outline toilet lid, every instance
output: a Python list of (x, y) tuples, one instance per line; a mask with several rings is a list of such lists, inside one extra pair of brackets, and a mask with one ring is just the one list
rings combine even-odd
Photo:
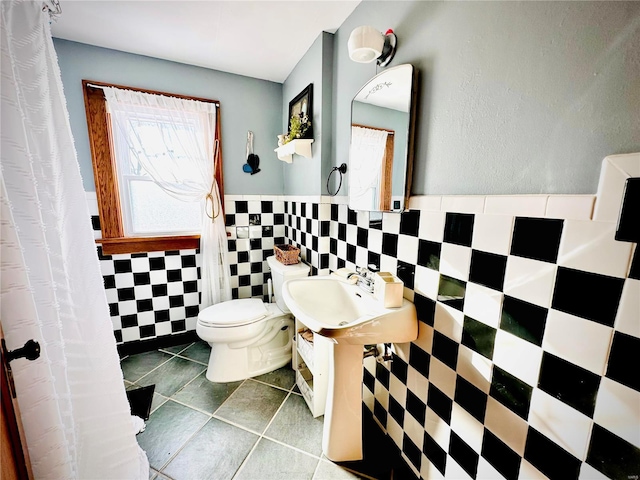
[(226, 327), (245, 325), (265, 318), (269, 313), (262, 300), (255, 298), (250, 298), (246, 299), (236, 299), (216, 304), (206, 308), (199, 313), (198, 318), (199, 322), (206, 325)]

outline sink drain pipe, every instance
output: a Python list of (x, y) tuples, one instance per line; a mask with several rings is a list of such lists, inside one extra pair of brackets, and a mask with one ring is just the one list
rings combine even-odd
[(365, 345), (364, 348), (363, 358), (374, 357), (377, 362), (381, 363), (393, 360), (394, 346), (390, 343), (379, 344)]

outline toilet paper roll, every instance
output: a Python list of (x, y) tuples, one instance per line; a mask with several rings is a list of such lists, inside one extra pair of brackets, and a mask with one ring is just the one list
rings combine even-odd
[(341, 279), (346, 282), (353, 284), (357, 283), (357, 278), (358, 277), (354, 276), (348, 277), (351, 275), (355, 273), (357, 273), (356, 272), (347, 268), (340, 268), (333, 272), (332, 275), (339, 277)]

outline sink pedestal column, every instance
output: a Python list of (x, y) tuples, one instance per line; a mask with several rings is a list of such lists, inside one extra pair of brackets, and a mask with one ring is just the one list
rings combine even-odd
[(363, 345), (357, 345), (334, 343), (330, 355), (327, 401), (324, 417), (323, 444), (323, 452), (330, 460), (338, 462), (359, 460), (363, 459), (362, 442), (362, 390), (363, 368)]

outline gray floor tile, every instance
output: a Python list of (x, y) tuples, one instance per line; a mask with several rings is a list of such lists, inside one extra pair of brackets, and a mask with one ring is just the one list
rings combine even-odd
[(217, 411), (215, 415), (257, 432), (262, 433), (286, 396), (286, 392), (267, 385), (250, 380), (246, 380)]
[(171, 396), (188, 382), (204, 371), (206, 367), (186, 359), (175, 357), (170, 360), (149, 374), (140, 379), (137, 384), (144, 386), (155, 384), (155, 392), (167, 397)]
[(198, 377), (172, 396), (176, 400), (204, 411), (213, 414), (218, 408), (243, 382), (219, 383), (210, 382), (206, 377), (203, 371)]
[(186, 443), (188, 439), (208, 421), (210, 417), (187, 407), (168, 400), (151, 415), (146, 424), (145, 431), (136, 436), (141, 447), (146, 453), (152, 468), (160, 470), (165, 463)]
[(308, 480), (312, 479), (316, 466), (320, 460), (269, 440), (262, 438), (234, 479), (235, 480), (283, 480)]
[(358, 475), (355, 473), (345, 469), (343, 467), (327, 461), (321, 461), (312, 480), (358, 480), (366, 478)]
[(158, 472), (151, 468), (149, 470), (149, 480), (151, 480), (156, 477), (156, 476)]
[(172, 355), (157, 351), (153, 351), (129, 356), (121, 361), (121, 366), (125, 380), (132, 382), (135, 382), (155, 368), (170, 359)]
[(314, 418), (311, 413), (303, 397), (296, 395), (290, 395), (286, 400), (284, 404), (265, 433), (266, 436), (282, 442), (319, 457), (322, 452), (323, 418), (324, 417)]
[(295, 374), (294, 370), (289, 367), (291, 366), (286, 366), (271, 372), (267, 373), (253, 378), (257, 380), (286, 389), (286, 390), (290, 390), (295, 383)]
[(208, 479), (223, 480), (231, 479), (253, 447), (259, 437), (249, 432), (216, 419), (211, 419), (186, 445), (179, 453), (162, 471), (175, 480), (204, 480)]
[(192, 344), (193, 343), (185, 343), (187, 344), (176, 345), (178, 346), (166, 347), (159, 349), (173, 354), (177, 354), (184, 350)]
[(208, 343), (200, 341), (193, 344), (186, 349), (180, 353), (180, 355), (205, 364), (208, 365), (211, 349)]
[(151, 406), (150, 411), (152, 413), (163, 404), (168, 400), (168, 398), (154, 392)]

